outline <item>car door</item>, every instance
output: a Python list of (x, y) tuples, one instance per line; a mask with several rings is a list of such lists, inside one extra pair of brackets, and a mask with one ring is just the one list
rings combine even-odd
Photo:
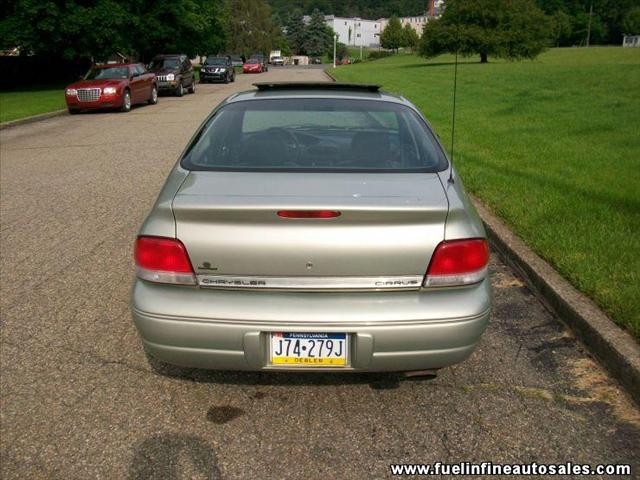
[(191, 63), (189, 59), (185, 56), (183, 56), (182, 61), (182, 71), (183, 71), (182, 75), (184, 80), (183, 85), (187, 86), (191, 86), (193, 83), (193, 68)]
[(144, 78), (140, 75), (140, 71), (137, 65), (133, 65), (129, 67), (130, 73), (130, 78), (129, 83), (131, 94), (131, 98), (132, 104), (140, 103), (144, 97)]
[(154, 75), (147, 71), (147, 70), (143, 64), (138, 64), (137, 67), (143, 87), (141, 93), (141, 101), (147, 101), (151, 96), (151, 92), (153, 85), (153, 81)]

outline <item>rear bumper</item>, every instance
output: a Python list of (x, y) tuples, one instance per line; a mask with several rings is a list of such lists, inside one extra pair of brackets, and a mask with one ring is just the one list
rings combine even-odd
[[(491, 300), (488, 280), (464, 289), (443, 289), (429, 292), (337, 293), (283, 293), (228, 291), (218, 291), (194, 288), (158, 285), (136, 280), (132, 294), (132, 313), (135, 324), (146, 347), (152, 355), (167, 363), (198, 368), (233, 370), (284, 370), (269, 364), (269, 332), (344, 332), (350, 334), (349, 366), (345, 368), (313, 368), (314, 371), (403, 371), (441, 368), (462, 361), (472, 353), (489, 320)], [(289, 370), (300, 370), (292, 366)]]
[(167, 81), (159, 82), (157, 83), (157, 87), (159, 92), (170, 91), (175, 91), (179, 83), (179, 79), (178, 81), (173, 80), (175, 81)]

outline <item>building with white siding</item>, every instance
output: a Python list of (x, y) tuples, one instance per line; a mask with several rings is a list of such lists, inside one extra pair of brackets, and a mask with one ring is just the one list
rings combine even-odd
[(330, 15), (325, 17), (325, 22), (338, 36), (338, 41), (349, 46), (378, 47), (380, 44), (381, 20), (369, 20), (358, 18), (347, 18)]
[[(376, 48), (380, 47), (380, 35), (388, 23), (388, 18), (382, 18), (375, 20), (369, 20), (356, 17), (348, 18), (331, 15), (325, 15), (325, 22), (338, 36), (338, 41), (348, 46)], [(444, 8), (444, 0), (429, 0), (426, 4), (427, 9), (424, 15), (403, 17), (399, 18), (402, 26), (409, 25), (416, 31), (419, 36), (422, 35), (424, 26), (429, 20), (440, 16)], [(305, 16), (303, 20), (307, 25), (310, 20), (310, 16)]]

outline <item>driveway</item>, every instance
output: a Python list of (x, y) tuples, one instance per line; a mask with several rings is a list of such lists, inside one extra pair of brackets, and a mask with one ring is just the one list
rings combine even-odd
[(128, 312), (128, 295), (133, 275), (132, 246), (138, 228), (176, 158), (207, 113), (227, 95), (263, 80), (326, 80), (322, 70), (310, 68), (272, 69), (263, 75), (241, 75), (230, 85), (199, 85), (196, 94), (180, 98), (162, 97), (158, 105), (139, 107), (128, 113), (99, 113), (61, 117), (0, 131), (1, 279), (1, 478), (130, 478), (378, 478), (389, 474), (388, 464), (467, 461), (612, 464), (626, 463), (640, 473), (640, 412), (575, 339), (506, 266), (495, 256), (490, 263), (496, 303), (492, 323), (473, 356), (463, 364), (442, 371), (438, 377), (405, 379), (397, 375), (257, 374), (182, 370), (161, 377), (149, 368)]

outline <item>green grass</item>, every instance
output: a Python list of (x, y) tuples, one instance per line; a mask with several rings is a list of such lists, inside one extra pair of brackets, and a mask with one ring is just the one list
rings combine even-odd
[(67, 108), (64, 97), (64, 86), (48, 86), (44, 87), (14, 91), (4, 91), (0, 92), (0, 122), (6, 122), (31, 116), (50, 112)]
[[(459, 68), (455, 163), (468, 189), (478, 196), (539, 254), (552, 263), (563, 276), (592, 298), (618, 322), (640, 340), (640, 49), (609, 48), (552, 49), (534, 61), (512, 63), (494, 60), (483, 66), (474, 59), (465, 59)], [(388, 91), (401, 93), (415, 103), (430, 120), (446, 146), (450, 146), (453, 71), (452, 56), (443, 56), (430, 61), (411, 55), (398, 55), (391, 58), (344, 67), (330, 71), (341, 81), (379, 83)]]

